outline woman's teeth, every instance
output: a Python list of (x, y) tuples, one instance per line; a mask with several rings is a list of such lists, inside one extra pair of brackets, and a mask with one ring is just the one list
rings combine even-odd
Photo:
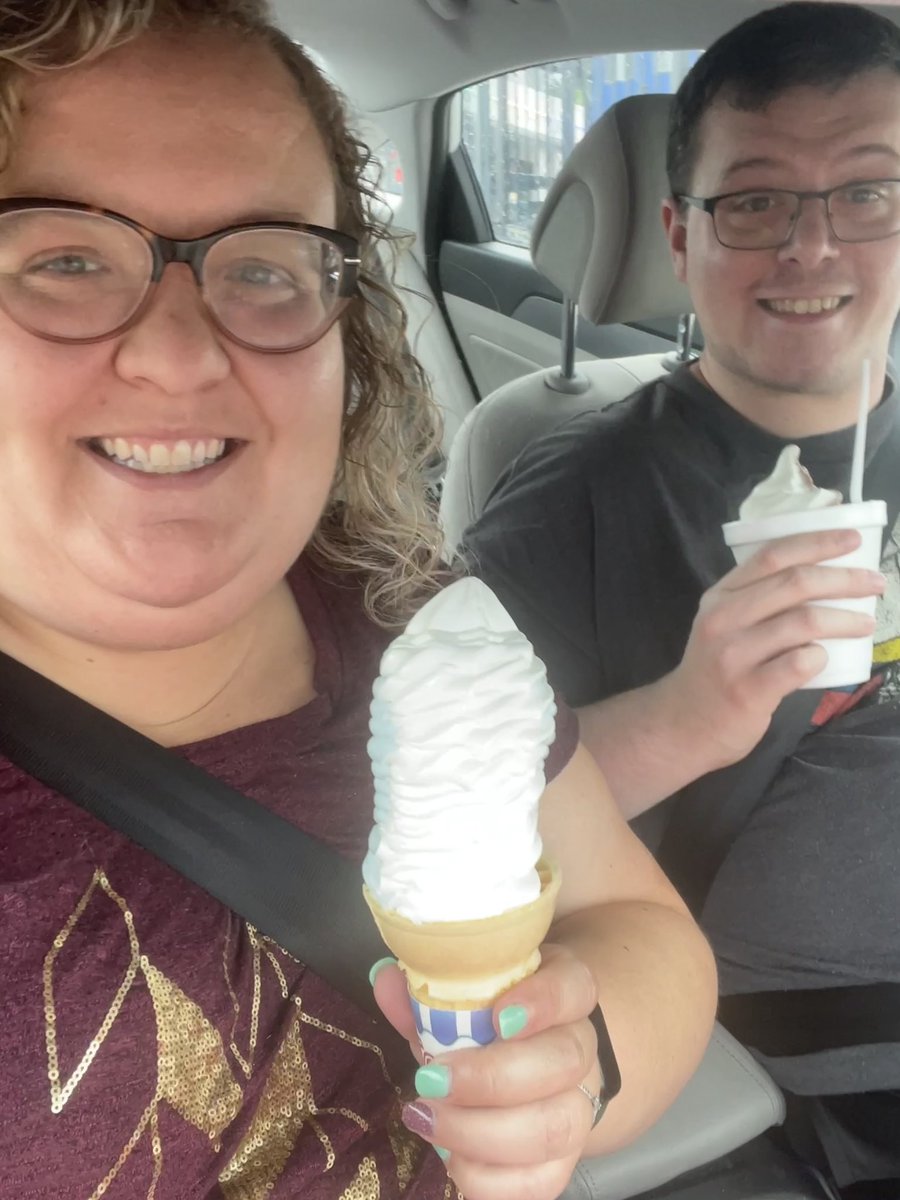
[(122, 438), (102, 438), (93, 444), (111, 461), (128, 468), (146, 473), (165, 474), (182, 473), (196, 470), (216, 462), (224, 456), (227, 442), (221, 438), (195, 441), (179, 440), (171, 447), (158, 443), (153, 443), (148, 446), (130, 442)]
[(770, 299), (763, 302), (766, 306), (779, 313), (789, 313), (801, 315), (810, 314), (815, 314), (836, 309), (841, 303), (843, 298), (839, 296), (828, 296), (830, 297), (793, 299)]

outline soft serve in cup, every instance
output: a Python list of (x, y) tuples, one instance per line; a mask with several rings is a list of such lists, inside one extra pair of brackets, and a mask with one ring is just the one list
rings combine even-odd
[[(797, 445), (788, 445), (782, 451), (771, 474), (756, 486), (741, 506), (738, 520), (723, 525), (724, 537), (739, 565), (769, 541), (796, 534), (854, 527), (861, 533), (860, 547), (848, 554), (826, 561), (823, 565), (853, 567), (878, 571), (881, 555), (882, 531), (887, 521), (886, 504), (880, 500), (843, 503), (841, 492), (817, 487), (800, 461)], [(828, 654), (828, 663), (822, 671), (803, 686), (808, 689), (847, 686), (864, 682), (869, 679), (872, 667), (873, 637), (864, 637), (824, 640), (820, 642)], [(874, 614), (877, 597), (873, 596), (815, 602), (832, 607)]]

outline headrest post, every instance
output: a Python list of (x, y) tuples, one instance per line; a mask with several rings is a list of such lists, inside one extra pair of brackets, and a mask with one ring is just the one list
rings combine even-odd
[(678, 358), (681, 363), (692, 361), (696, 356), (693, 347), (693, 341), (696, 322), (695, 313), (682, 313), (678, 318), (677, 335)]
[(678, 316), (676, 339), (676, 349), (663, 358), (663, 366), (666, 371), (672, 372), (676, 371), (686, 363), (690, 363), (699, 358), (699, 353), (693, 348), (693, 341), (696, 322), (694, 313), (683, 313)]
[(576, 337), (578, 313), (578, 303), (569, 297), (564, 297), (562, 312), (561, 333), (562, 363), (559, 371), (554, 371), (545, 376), (545, 386), (552, 390), (566, 394), (578, 394), (587, 390), (589, 385), (587, 379), (575, 370)]
[(575, 349), (578, 312), (578, 304), (567, 296), (564, 301), (561, 330), (562, 364), (561, 368), (563, 377), (571, 380), (575, 374)]

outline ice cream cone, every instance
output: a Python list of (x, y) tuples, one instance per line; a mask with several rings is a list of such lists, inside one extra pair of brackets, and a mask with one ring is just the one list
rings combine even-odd
[(551, 925), (561, 877), (556, 866), (543, 858), (537, 866), (541, 881), (541, 894), (530, 903), (489, 918), (417, 924), (395, 912), (384, 910), (366, 887), (363, 892), (385, 942), (398, 959), (414, 999), (427, 1006), (443, 1010), (466, 1010), (489, 1009), (500, 994), (535, 971), (540, 963), (539, 947)]

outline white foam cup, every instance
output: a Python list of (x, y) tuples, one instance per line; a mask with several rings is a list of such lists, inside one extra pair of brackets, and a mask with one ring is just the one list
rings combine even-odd
[[(725, 539), (739, 566), (769, 541), (796, 534), (854, 527), (861, 533), (861, 545), (850, 553), (825, 561), (820, 565), (862, 568), (878, 571), (881, 558), (882, 531), (887, 521), (886, 504), (881, 500), (847, 503), (811, 511), (727, 523), (722, 527)], [(867, 681), (872, 671), (873, 635), (865, 637), (826, 639), (819, 642), (828, 653), (828, 662), (824, 670), (803, 685), (806, 689), (849, 686)], [(811, 603), (875, 615), (876, 595), (861, 597), (816, 601)]]

